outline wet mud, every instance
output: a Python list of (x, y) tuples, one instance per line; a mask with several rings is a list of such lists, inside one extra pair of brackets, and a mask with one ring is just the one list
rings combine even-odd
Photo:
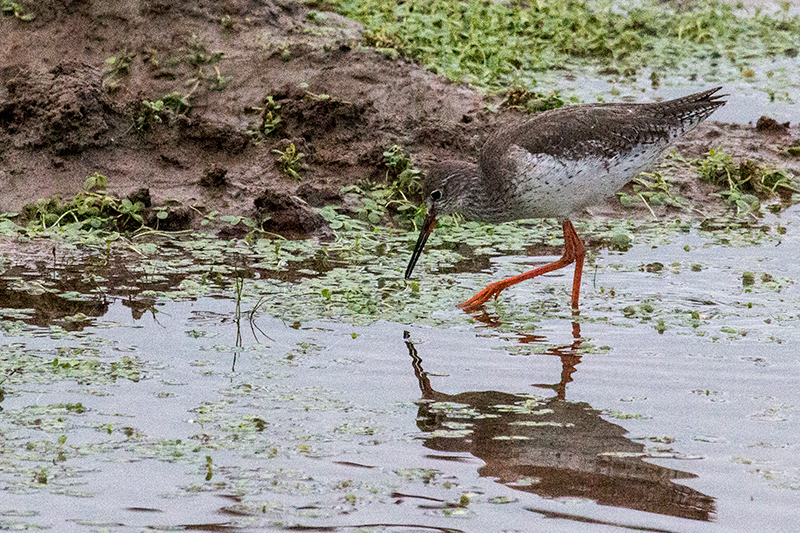
[[(237, 216), (272, 217), (265, 230), (289, 235), (328, 235), (310, 208), (345, 202), (340, 188), (366, 181), (381, 183), (387, 179), (383, 152), (397, 144), (423, 169), (438, 159), (473, 159), (486, 137), (499, 125), (523, 118), (518, 107), (503, 104), (503, 97), (480, 94), (467, 86), (447, 81), (415, 65), (360, 46), (360, 25), (331, 13), (311, 18), (309, 6), (288, 1), (224, 2), (198, 8), (189, 2), (128, 4), (38, 2), (34, 20), (26, 22), (12, 16), (0, 17), (4, 38), (0, 46), (0, 186), (3, 190), (0, 211), (17, 212), (26, 204), (55, 195), (68, 199), (80, 191), (86, 177), (98, 172), (108, 178), (110, 192), (121, 198), (146, 187), (155, 207), (179, 203), (186, 211), (170, 221), (169, 229), (198, 228), (203, 216), (213, 212)], [(707, 122), (675, 147), (685, 159), (701, 157), (712, 148), (723, 148), (735, 157), (800, 172), (800, 159), (786, 151), (798, 144), (797, 124), (760, 124), (741, 125)], [(720, 188), (700, 185), (692, 168), (669, 172), (680, 194), (707, 214), (725, 210), (711, 194)], [(652, 214), (642, 205), (623, 209), (615, 198), (594, 212), (645, 218)], [(276, 154), (290, 147), (303, 155), (295, 176), (282, 172)], [(674, 210), (655, 207), (658, 215), (677, 216)], [(166, 106), (155, 112), (152, 103)]]

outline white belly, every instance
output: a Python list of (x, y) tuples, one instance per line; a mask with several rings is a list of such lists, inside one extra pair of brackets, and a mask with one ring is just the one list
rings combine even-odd
[(515, 164), (512, 182), (503, 188), (507, 197), (507, 210), (510, 219), (519, 218), (566, 218), (588, 206), (599, 203), (616, 192), (625, 184), (654, 163), (668, 142), (644, 145), (610, 158), (595, 156), (577, 159), (557, 158), (549, 154), (533, 154), (516, 145), (510, 147), (506, 157)]

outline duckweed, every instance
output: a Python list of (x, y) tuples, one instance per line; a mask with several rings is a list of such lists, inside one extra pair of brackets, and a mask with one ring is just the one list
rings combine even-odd
[[(543, 2), (490, 2), (479, 0), (460, 2), (415, 0), (399, 3), (387, 0), (327, 0), (340, 13), (365, 24), (365, 44), (384, 50), (394, 50), (449, 78), (493, 90), (503, 90), (512, 86), (534, 87), (539, 74), (548, 70), (593, 66), (607, 75), (632, 76), (640, 69), (692, 72), (698, 61), (715, 63), (723, 60), (735, 66), (742, 58), (783, 56), (790, 57), (800, 46), (800, 18), (789, 14), (788, 9), (774, 14), (759, 10), (745, 15), (732, 5), (715, 0), (695, 1), (688, 9), (650, 0), (624, 5), (611, 0)], [(749, 73), (752, 69), (740, 66), (735, 72)], [(660, 80), (651, 76), (655, 86)]]

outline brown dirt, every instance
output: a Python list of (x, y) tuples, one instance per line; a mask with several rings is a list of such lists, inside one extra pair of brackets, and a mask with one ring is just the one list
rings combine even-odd
[[(200, 214), (216, 210), (229, 215), (270, 215), (265, 230), (298, 235), (324, 233), (326, 223), (308, 207), (341, 202), (340, 188), (363, 179), (384, 180), (383, 151), (397, 143), (423, 168), (442, 158), (470, 158), (497, 124), (514, 119), (514, 110), (489, 111), (486, 106), (499, 101), (429, 73), (419, 66), (360, 47), (360, 25), (331, 13), (309, 18), (306, 5), (288, 0), (228, 0), (201, 3), (184, 0), (146, 0), (125, 3), (108, 0), (45, 0), (30, 4), (36, 18), (29, 23), (10, 16), (0, 16), (0, 204), (0, 211), (18, 211), (27, 203), (53, 195), (70, 198), (79, 191), (86, 177), (96, 172), (108, 176), (110, 191), (121, 197), (134, 194), (157, 206), (176, 201), (185, 208), (171, 222), (171, 229), (199, 225)], [(750, 158), (800, 173), (800, 158), (788, 156), (787, 147), (798, 145), (798, 126), (758, 132), (755, 127), (710, 123), (701, 126), (677, 147), (686, 158), (699, 157), (711, 147), (722, 147), (737, 158)], [(189, 112), (162, 115), (162, 121), (136, 122), (148, 111), (142, 101), (153, 102), (175, 91), (191, 95)], [(299, 181), (285, 175), (276, 167), (274, 149), (285, 149), (291, 142), (305, 155)], [(699, 183), (687, 168), (678, 171), (680, 193), (699, 205), (709, 204), (710, 186)], [(254, 139), (247, 131), (259, 129), (268, 95), (279, 105), (280, 123), (271, 135)], [(133, 57), (128, 73), (111, 74), (105, 59), (125, 53)], [(617, 201), (610, 201), (599, 212), (649, 217), (647, 209), (621, 211)]]

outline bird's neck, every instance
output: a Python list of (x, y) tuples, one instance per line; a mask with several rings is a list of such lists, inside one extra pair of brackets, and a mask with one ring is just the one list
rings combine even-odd
[(458, 195), (458, 201), (455, 207), (454, 211), (459, 212), (465, 219), (470, 220), (488, 222), (499, 222), (503, 221), (502, 210), (497, 208), (488, 194), (484, 176), (478, 167), (471, 172), (462, 174), (459, 178), (462, 182), (460, 185), (461, 194)]

